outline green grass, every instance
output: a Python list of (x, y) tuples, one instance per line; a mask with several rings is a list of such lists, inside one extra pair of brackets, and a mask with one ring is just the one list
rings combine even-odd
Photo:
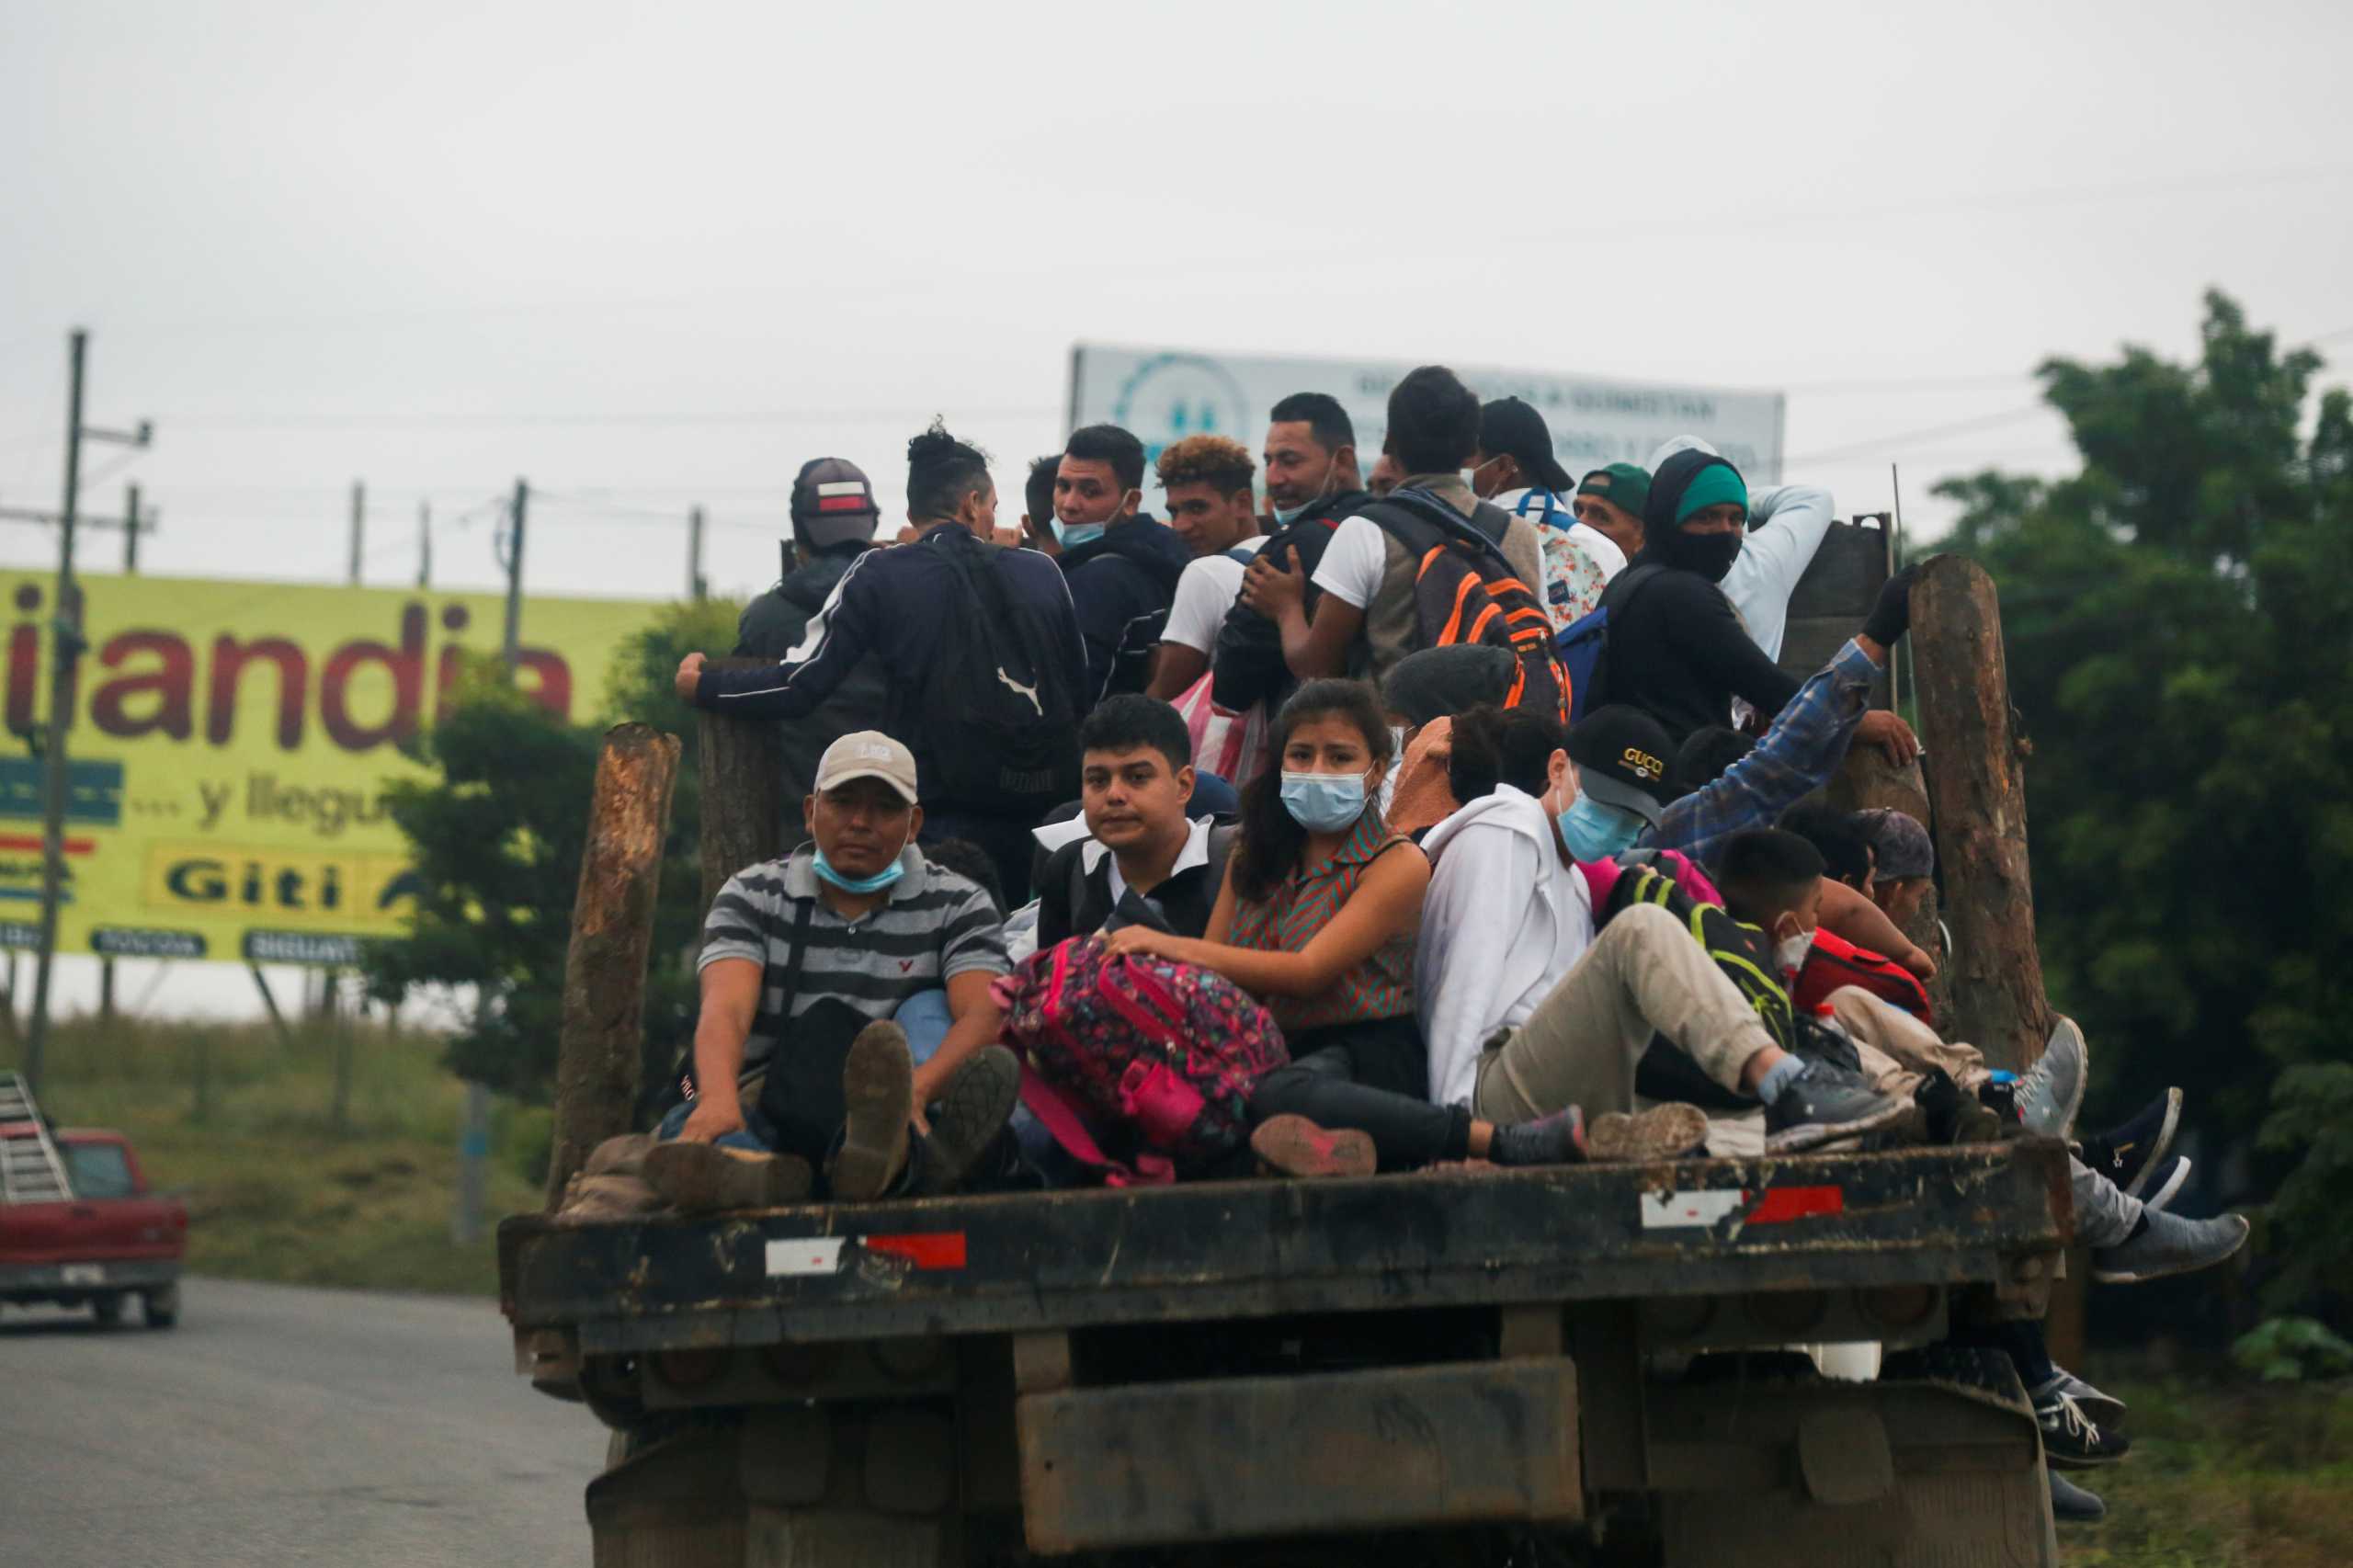
[(2108, 1520), (2099, 1526), (2061, 1528), (2063, 1556), (2071, 1568), (2337, 1568), (2353, 1560), (2353, 1384), (2263, 1384), (2234, 1374), (2210, 1380), (2122, 1373), (2093, 1379), (2130, 1405), (2123, 1428), (2132, 1439), (2132, 1453), (2120, 1464), (2073, 1478), (2099, 1493), (2109, 1506)]
[[(72, 1018), (54, 1028), (47, 1048), (41, 1103), (62, 1124), (111, 1127), (131, 1136), (152, 1186), (182, 1189), (191, 1218), (188, 1267), (196, 1272), (259, 1280), (421, 1291), (492, 1293), (496, 1284), (492, 1227), (500, 1216), (540, 1208), (549, 1120), (546, 1109), (494, 1101), (483, 1240), (461, 1248), (449, 1240), (463, 1085), (440, 1066), (438, 1037), (363, 1024), (354, 1029), (348, 1115), (341, 1131), (333, 1126), (334, 1056), (331, 1032), (313, 1025), (285, 1043), (269, 1025), (169, 1024)], [(0, 1040), (0, 1066), (18, 1065), (20, 1044)]]

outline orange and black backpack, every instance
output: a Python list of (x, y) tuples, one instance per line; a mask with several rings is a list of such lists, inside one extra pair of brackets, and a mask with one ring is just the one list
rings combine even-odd
[[(1442, 500), (1417, 491), (1399, 490), (1363, 507), (1358, 515), (1380, 527), (1414, 562), (1414, 613), (1411, 631), (1367, 626), (1368, 636), (1409, 634), (1412, 645), (1386, 651), (1393, 659), (1424, 649), (1461, 644), (1501, 646), (1513, 653), (1518, 665), (1504, 707), (1529, 707), (1566, 727), (1570, 712), (1570, 684), (1555, 648), (1551, 618), (1532, 587), (1520, 581), (1500, 548), (1500, 526), (1493, 538)], [(1480, 510), (1506, 524), (1508, 515), (1482, 503)]]

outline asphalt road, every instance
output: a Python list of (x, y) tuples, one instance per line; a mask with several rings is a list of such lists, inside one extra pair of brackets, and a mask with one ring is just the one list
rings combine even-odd
[(76, 1568), (307, 1565), (585, 1564), (591, 1555), (581, 1491), (603, 1462), (604, 1431), (584, 1409), (544, 1398), (514, 1375), (506, 1326), (488, 1302), (188, 1279), (178, 1328), (150, 1333), (131, 1308), (123, 1329), (97, 1331), (85, 1314), (9, 1307), (0, 1313), (0, 1562)]

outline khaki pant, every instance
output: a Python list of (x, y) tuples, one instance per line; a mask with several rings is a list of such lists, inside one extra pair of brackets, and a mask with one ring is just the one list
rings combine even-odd
[(1980, 1051), (1971, 1045), (1946, 1042), (1920, 1019), (1860, 988), (1848, 985), (1831, 994), (1832, 1015), (1858, 1047), (1866, 1080), (1881, 1094), (1909, 1100), (1930, 1070), (1941, 1069), (1964, 1094), (1973, 1095), (1991, 1078)]
[(1676, 916), (1654, 905), (1635, 905), (1618, 915), (1521, 1027), (1491, 1041), (1479, 1064), (1473, 1104), (1475, 1115), (1502, 1124), (1522, 1123), (1577, 1104), (1588, 1117), (1635, 1108), (1634, 1067), (1655, 1030), (1685, 1050), (1709, 1076), (1733, 1092), (1742, 1092), (1741, 1073), (1751, 1057), (1775, 1044), (1748, 1003)]
[[(1972, 1046), (1944, 1042), (1921, 1021), (1858, 987), (1844, 987), (1832, 994), (1833, 1014), (1857, 1045), (1867, 1078), (1880, 1093), (1909, 1099), (1930, 1067), (1941, 1068), (1965, 1094), (1972, 1096), (1991, 1078), (1981, 1053)], [(2115, 1245), (2127, 1239), (2141, 1220), (2143, 1205), (2077, 1159), (2071, 1158), (2071, 1182), (2078, 1242), (2096, 1247)]]

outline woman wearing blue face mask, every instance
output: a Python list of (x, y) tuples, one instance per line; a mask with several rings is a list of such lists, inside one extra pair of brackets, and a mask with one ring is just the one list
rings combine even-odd
[(1253, 1103), (1254, 1148), (1271, 1167), (1299, 1175), (1359, 1174), (1471, 1157), (1527, 1164), (1574, 1157), (1574, 1129), (1552, 1126), (1508, 1144), (1462, 1107), (1435, 1107), (1427, 1100), (1427, 1063), (1415, 1011), (1414, 957), (1430, 863), (1409, 839), (1386, 830), (1376, 803), (1391, 758), (1391, 736), (1378, 696), (1364, 683), (1330, 679), (1306, 682), (1282, 708), (1269, 739), (1269, 766), (1244, 793), (1242, 830), (1204, 939), (1191, 940), (1131, 926), (1108, 938), (1115, 950), (1148, 951), (1214, 970), (1260, 996), (1281, 1027), (1293, 1062), (1260, 1083)]

